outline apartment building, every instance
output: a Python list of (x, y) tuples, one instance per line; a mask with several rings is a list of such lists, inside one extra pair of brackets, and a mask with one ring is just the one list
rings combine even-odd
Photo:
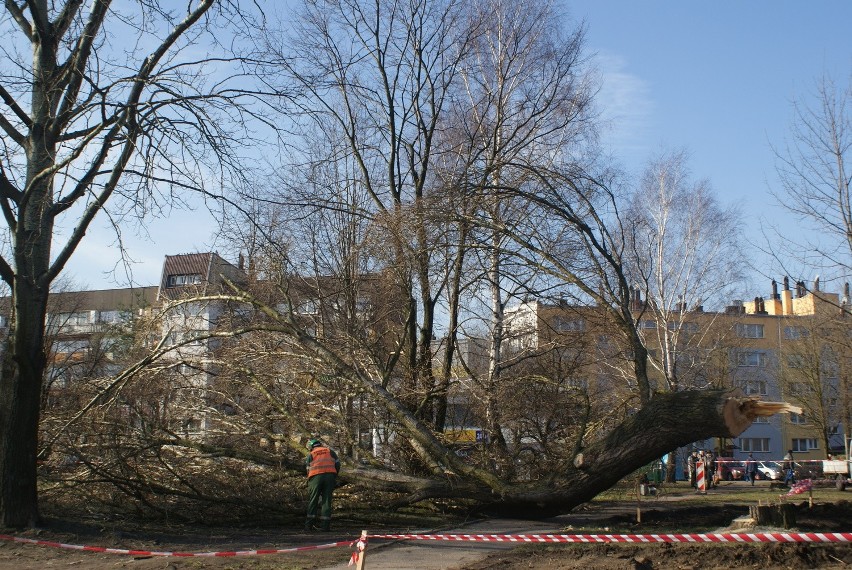
[[(160, 408), (161, 415), (168, 408), (182, 411), (176, 416), (180, 430), (187, 434), (200, 434), (207, 426), (203, 402), (206, 388), (213, 371), (208, 358), (217, 341), (206, 338), (216, 327), (225, 306), (220, 301), (181, 303), (181, 299), (222, 291), (225, 279), (241, 283), (246, 279), (243, 269), (228, 262), (215, 253), (194, 253), (165, 256), (160, 285), (86, 291), (57, 291), (50, 295), (46, 320), (47, 353), (50, 364), (45, 380), (45, 402), (58, 402), (73, 407), (79, 398), (86, 398), (87, 392), (77, 394), (81, 381), (106, 386), (109, 378), (123, 369), (135, 355), (131, 355), (131, 346), (140, 333), (138, 327), (145, 323), (149, 346), (175, 347), (164, 358), (163, 370), (180, 380), (167, 394), (152, 396), (146, 405)], [(10, 303), (8, 297), (0, 300), (0, 326), (8, 326)]]
[(785, 414), (771, 418), (769, 422), (756, 424), (739, 437), (738, 446), (741, 452), (751, 451), (773, 455), (791, 450), (798, 459), (823, 459), (828, 454), (848, 453), (844, 436), (849, 431), (849, 381), (846, 374), (852, 354), (850, 339), (852, 331), (848, 291), (843, 295), (821, 291), (818, 278), (808, 288), (800, 281), (793, 289), (785, 277), (781, 292), (773, 280), (771, 294), (768, 299), (759, 297), (742, 304), (743, 314), (741, 336), (748, 339), (749, 345), (739, 347), (737, 366), (739, 374), (748, 388), (770, 400), (776, 398), (803, 407), (803, 414)]

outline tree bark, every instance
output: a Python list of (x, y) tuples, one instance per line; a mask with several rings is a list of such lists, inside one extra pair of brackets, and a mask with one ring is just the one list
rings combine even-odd
[(58, 40), (41, 22), (34, 28), (40, 39), (34, 42), (31, 122), (26, 145), (27, 162), (24, 195), (18, 206), (19, 216), (17, 225), (12, 228), (15, 274), (10, 283), (13, 306), (9, 337), (4, 346), (2, 380), (0, 384), (0, 503), (0, 524), (6, 527), (34, 526), (38, 521), (36, 462), (42, 381), (46, 364), (44, 349), (44, 334), (53, 228), (52, 206), (53, 172), (57, 144), (51, 128), (52, 117), (58, 104), (58, 95), (54, 89)]

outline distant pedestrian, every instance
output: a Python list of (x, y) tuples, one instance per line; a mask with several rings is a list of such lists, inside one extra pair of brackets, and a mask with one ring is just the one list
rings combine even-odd
[(784, 482), (785, 484), (794, 485), (795, 483), (795, 464), (793, 458), (793, 454), (792, 450), (788, 450), (787, 454), (784, 457), (784, 461), (785, 477)]
[(696, 463), (698, 460), (698, 451), (693, 451), (688, 458), (688, 473), (690, 485), (694, 488), (696, 487)]
[(321, 511), (319, 517), (321, 530), (326, 531), (330, 530), (332, 506), (332, 497), (340, 467), (340, 463), (337, 454), (318, 439), (312, 439), (307, 442), (307, 447), (310, 451), (306, 458), (306, 467), (308, 479), (308, 489), (309, 493), (305, 531), (309, 532), (316, 528), (317, 510)]
[(752, 453), (749, 453), (748, 457), (745, 464), (745, 477), (746, 481), (750, 481), (752, 486), (754, 486), (758, 470), (757, 469), (757, 463), (754, 459)]
[(715, 477), (716, 471), (716, 466), (715, 455), (712, 450), (708, 450), (705, 455), (705, 474), (708, 488), (714, 488), (716, 485), (716, 481)]

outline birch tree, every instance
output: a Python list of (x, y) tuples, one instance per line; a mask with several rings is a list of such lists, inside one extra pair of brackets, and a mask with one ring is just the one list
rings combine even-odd
[(685, 151), (663, 153), (647, 165), (630, 206), (626, 227), (630, 253), (625, 260), (642, 303), (637, 307), (636, 318), (645, 326), (641, 329), (648, 345), (659, 349), (649, 362), (663, 378), (665, 389), (674, 391), (707, 386), (685, 386), (678, 369), (683, 363), (681, 356), (691, 348), (709, 348), (706, 341), (712, 328), (703, 317), (701, 327), (695, 320), (695, 311), (700, 312), (703, 305), (722, 307), (742, 280), (745, 263), (739, 241), (740, 217), (733, 207), (722, 207), (715, 198), (707, 180), (692, 181)]

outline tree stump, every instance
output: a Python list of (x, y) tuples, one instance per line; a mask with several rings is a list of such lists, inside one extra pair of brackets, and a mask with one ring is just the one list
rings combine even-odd
[(771, 526), (789, 529), (795, 526), (796, 522), (796, 515), (794, 505), (786, 503), (775, 505), (757, 505), (749, 507), (750, 515), (757, 526)]

